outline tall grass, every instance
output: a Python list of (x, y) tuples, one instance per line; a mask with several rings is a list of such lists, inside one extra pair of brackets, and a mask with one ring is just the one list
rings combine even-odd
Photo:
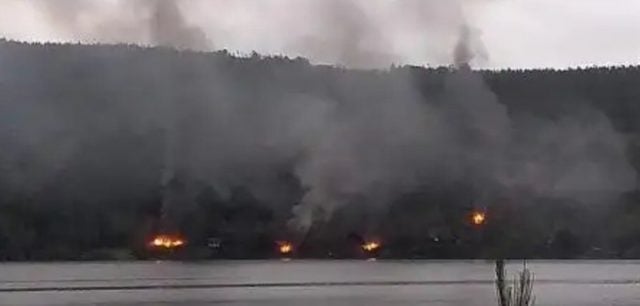
[(532, 272), (524, 265), (523, 270), (517, 273), (519, 274), (514, 279), (510, 285), (505, 278), (505, 264), (504, 260), (500, 259), (496, 261), (496, 287), (500, 306), (533, 306), (535, 303), (535, 298), (532, 294), (533, 290), (534, 277)]

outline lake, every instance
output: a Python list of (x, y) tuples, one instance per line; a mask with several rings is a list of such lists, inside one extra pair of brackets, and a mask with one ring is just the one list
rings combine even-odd
[[(493, 263), (484, 261), (393, 261), (389, 260), (363, 261), (266, 260), (261, 261), (155, 262), (44, 263), (12, 263), (0, 264), (0, 305), (276, 305), (483, 305), (496, 305)], [(531, 261), (526, 264), (535, 274), (534, 294), (538, 305), (586, 306), (591, 305), (640, 305), (640, 261), (615, 261)], [(522, 262), (510, 262), (507, 269), (510, 275), (522, 267)]]

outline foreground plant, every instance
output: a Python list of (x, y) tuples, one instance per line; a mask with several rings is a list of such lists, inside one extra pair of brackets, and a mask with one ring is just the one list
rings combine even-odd
[(518, 276), (514, 278), (512, 284), (508, 284), (508, 282), (505, 278), (505, 261), (499, 258), (496, 262), (496, 287), (500, 306), (533, 306), (535, 303), (535, 298), (532, 294), (533, 290), (534, 277), (532, 272), (525, 265), (522, 271), (518, 272)]

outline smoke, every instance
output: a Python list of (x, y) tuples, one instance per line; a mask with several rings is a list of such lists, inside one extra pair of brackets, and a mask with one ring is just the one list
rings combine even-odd
[(386, 93), (367, 91), (364, 87), (356, 86), (364, 96), (362, 101), (343, 101), (346, 105), (337, 109), (333, 115), (323, 122), (322, 131), (306, 149), (307, 153), (296, 166), (296, 172), (302, 183), (308, 190), (299, 206), (294, 208), (295, 217), (291, 224), (302, 230), (308, 229), (315, 220), (327, 220), (337, 207), (348, 204), (357, 205), (363, 211), (384, 207), (394, 195), (413, 188), (422, 173), (419, 165), (429, 161), (429, 148), (435, 146), (433, 134), (434, 122), (438, 118), (432, 118), (431, 108), (417, 99), (405, 84), (399, 83), (386, 88)]
[(171, 0), (153, 0), (151, 3), (152, 7), (151, 30), (151, 39), (155, 44), (163, 46), (171, 46), (181, 49), (207, 50), (211, 49), (206, 36), (202, 30), (197, 27), (193, 26), (187, 24), (177, 4), (177, 1)]
[(65, 36), (77, 41), (117, 43), (139, 43), (170, 47), (179, 49), (208, 50), (213, 49), (211, 43), (202, 29), (189, 23), (182, 11), (180, 5), (185, 1), (177, 0), (147, 0), (131, 1), (117, 0), (111, 1), (67, 0), (55, 1), (47, 0), (34, 0), (34, 7), (42, 12), (52, 28), (63, 32)]
[(552, 118), (539, 117), (532, 114), (511, 113), (504, 105), (500, 104), (494, 94), (487, 88), (479, 74), (463, 69), (454, 73), (447, 81), (448, 100), (440, 115), (446, 123), (447, 139), (443, 159), (454, 179), (466, 178), (474, 184), (474, 189), (487, 191), (498, 190), (508, 195), (522, 190), (541, 196), (583, 199), (587, 193), (617, 193), (634, 188), (633, 171), (625, 156), (625, 142), (622, 136), (615, 131), (608, 119), (600, 112), (588, 107), (585, 101), (569, 115)]
[[(37, 172), (21, 171), (20, 167), (4, 170), (19, 185), (37, 185), (12, 173), (37, 173), (31, 177), (51, 183), (56, 176), (87, 177), (104, 176), (122, 188), (161, 184), (166, 187), (182, 179), (179, 195), (165, 195), (165, 206), (188, 205), (198, 184), (210, 184), (227, 197), (236, 186), (246, 187), (256, 197), (277, 211), (293, 209), (290, 225), (304, 232), (315, 222), (329, 220), (335, 210), (350, 204), (363, 211), (382, 209), (398, 196), (424, 186), (439, 186), (462, 182), (471, 185), (479, 202), (523, 191), (541, 196), (577, 198), (586, 191), (618, 193), (633, 188), (634, 174), (624, 155), (624, 141), (602, 114), (588, 107), (553, 119), (532, 114), (511, 112), (486, 86), (480, 74), (464, 68), (446, 74), (442, 92), (429, 98), (422, 95), (406, 70), (366, 71), (314, 68), (298, 63), (199, 55), (182, 56), (153, 51), (134, 51), (120, 63), (116, 55), (90, 59), (103, 64), (95, 75), (85, 72), (87, 63), (65, 58), (59, 59), (64, 71), (81, 71), (97, 79), (73, 79), (75, 83), (56, 82), (36, 74), (47, 63), (7, 60), (9, 71), (23, 71), (11, 87), (29, 86), (31, 96), (14, 98), (20, 104), (1, 113), (2, 122), (18, 132), (2, 136), (11, 151), (0, 153), (3, 165), (21, 165), (16, 160), (30, 152), (39, 163), (27, 163)], [(126, 35), (145, 38), (150, 44), (202, 50), (211, 47), (202, 30), (187, 23), (177, 0), (121, 2), (106, 15), (131, 9), (131, 14), (94, 19), (98, 3), (78, 1), (45, 2), (54, 23), (71, 32), (93, 19), (87, 33), (99, 36), (114, 29), (115, 19), (125, 28), (141, 28)], [(375, 21), (381, 16), (364, 9), (361, 1), (317, 1), (320, 26), (309, 39), (301, 39), (301, 49), (327, 53), (319, 56), (348, 66), (365, 67), (379, 65), (395, 58), (385, 51), (391, 43)], [(448, 61), (460, 69), (487, 57), (472, 20), (462, 13), (464, 1), (408, 1), (407, 7), (422, 8), (415, 11), (390, 7), (402, 26), (423, 27), (437, 45), (442, 39)], [(148, 152), (129, 143), (113, 144), (110, 137), (119, 138), (124, 125), (137, 135), (162, 134), (161, 140), (148, 146)], [(305, 190), (300, 199), (290, 196), (278, 175), (282, 168), (290, 170)], [(99, 159), (82, 162), (90, 149), (124, 157)], [(101, 116), (84, 101), (103, 101)], [(52, 96), (68, 102), (69, 107), (55, 107)], [(121, 65), (116, 69), (104, 64), (112, 60)], [(90, 178), (78, 185), (92, 184)]]
[[(488, 0), (456, 0), (452, 1), (422, 0), (393, 1), (381, 0), (337, 0), (321, 1), (269, 0), (265, 1), (245, 0), (230, 1), (224, 0), (142, 0), (136, 1), (114, 0), (102, 1), (80, 0), (34, 0), (30, 9), (39, 14), (40, 26), (48, 29), (51, 39), (76, 42), (129, 43), (151, 45), (170, 46), (182, 49), (211, 50), (215, 47), (249, 52), (255, 50), (264, 53), (282, 53), (306, 57), (317, 63), (337, 64), (357, 68), (383, 68), (393, 64), (415, 62), (414, 58), (423, 59), (431, 64), (450, 64), (450, 51), (456, 43), (458, 29), (473, 21), (475, 13), (479, 11)], [(477, 48), (475, 36), (480, 31), (473, 29), (465, 47)]]
[(425, 186), (446, 186), (463, 181), (472, 188), (475, 205), (487, 206), (498, 197), (508, 197), (516, 202), (525, 195), (574, 199), (588, 202), (599, 201), (594, 195), (611, 196), (634, 188), (634, 171), (626, 159), (624, 140), (614, 129), (603, 114), (587, 107), (576, 109), (574, 114), (555, 119), (546, 119), (528, 115), (523, 118), (510, 114), (508, 110), (485, 85), (480, 75), (468, 70), (458, 70), (445, 79), (445, 99), (435, 106), (420, 100), (410, 87), (386, 89), (403, 93), (373, 98), (362, 104), (352, 101), (353, 112), (342, 113), (342, 119), (335, 121), (325, 120), (323, 130), (303, 160), (298, 164), (296, 173), (308, 190), (300, 204), (294, 208), (294, 218), (290, 224), (302, 231), (309, 229), (314, 222), (326, 221), (338, 207), (346, 205), (356, 206), (362, 211), (378, 211), (401, 194)]
[(397, 50), (404, 44), (411, 43), (412, 52), (424, 52), (422, 57), (437, 63), (450, 63), (448, 53), (454, 43), (458, 27), (466, 30), (465, 40), (457, 42), (470, 56), (472, 52), (477, 53), (482, 61), (486, 52), (479, 41), (479, 30), (472, 31), (466, 25), (470, 20), (465, 11), (476, 11), (481, 4), (489, 1), (465, 0), (444, 1), (424, 0), (390, 1), (380, 0), (367, 1), (359, 0), (331, 0), (329, 1), (310, 1), (297, 11), (314, 12), (309, 16), (307, 24), (300, 24), (295, 20), (286, 20), (282, 21), (288, 29), (298, 27), (307, 30), (298, 35), (294, 30), (291, 35), (291, 49), (295, 52), (320, 62), (332, 63), (354, 68), (383, 68), (395, 63), (403, 63), (408, 61), (407, 55)]
[(386, 67), (391, 63), (399, 59), (389, 52), (391, 51), (388, 38), (384, 36), (383, 31), (373, 16), (364, 10), (360, 1), (329, 0), (313, 2), (302, 10), (316, 12), (315, 16), (310, 20), (312, 31), (297, 39), (293, 37), (292, 49), (297, 51), (306, 56), (310, 56), (321, 61), (356, 68)]
[[(315, 220), (329, 218), (336, 207), (358, 201), (363, 210), (380, 207), (402, 192), (415, 189), (434, 166), (458, 151), (488, 150), (480, 153), (483, 160), (463, 158), (446, 163), (462, 167), (460, 175), (469, 175), (479, 163), (494, 169), (501, 156), (497, 154), (508, 140), (509, 124), (505, 107), (496, 103), (494, 96), (486, 92), (483, 82), (468, 80), (474, 75), (462, 73), (447, 82), (447, 93), (453, 94), (445, 109), (433, 109), (419, 99), (416, 89), (408, 86), (409, 78), (393, 86), (391, 97), (383, 95), (368, 100), (366, 105), (359, 105), (346, 120), (327, 124), (325, 132), (306, 157), (296, 168), (296, 173), (308, 190), (300, 204), (293, 209), (294, 217), (289, 224), (303, 232), (309, 229)], [(338, 18), (329, 24), (339, 29), (329, 37), (338, 37), (330, 48), (340, 50), (342, 63), (356, 67), (366, 63), (361, 61), (358, 65), (353, 59), (368, 61), (370, 67), (375, 59), (361, 49), (361, 43), (371, 34), (366, 16), (352, 2), (342, 2), (343, 6), (329, 4), (329, 16)], [(453, 53), (455, 67), (468, 67), (478, 51), (485, 58), (481, 42), (476, 32), (472, 32), (464, 17), (462, 3), (455, 1), (452, 8), (444, 4), (427, 1), (418, 3), (407, 3), (416, 7), (418, 14), (428, 14), (434, 10), (455, 12), (456, 22), (442, 24), (443, 28), (461, 23), (459, 38)], [(374, 39), (378, 42), (385, 42), (378, 34)], [(452, 126), (446, 126), (448, 122), (457, 122)], [(459, 95), (472, 92), (473, 96)], [(344, 3), (351, 3), (351, 7), (345, 7)], [(443, 148), (448, 152), (437, 152)]]
[(488, 58), (485, 47), (479, 37), (479, 30), (471, 28), (471, 27), (465, 24), (460, 27), (460, 31), (458, 40), (453, 51), (453, 62), (455, 67), (461, 68), (466, 67), (468, 68), (474, 58), (478, 57), (485, 62)]
[(478, 205), (484, 205), (500, 196), (518, 197), (517, 192), (533, 193), (537, 196), (560, 197), (587, 200), (595, 194), (615, 194), (634, 188), (634, 173), (625, 156), (624, 141), (601, 113), (587, 108), (577, 109), (575, 115), (554, 120), (514, 120), (507, 109), (487, 87), (479, 74), (470, 70), (470, 64), (475, 58), (486, 59), (488, 56), (476, 30), (463, 20), (457, 43), (453, 49), (453, 65), (459, 69), (445, 78), (444, 99), (437, 108), (421, 101), (407, 78), (389, 90), (395, 94), (368, 99), (366, 105), (353, 101), (355, 110), (343, 120), (327, 123), (323, 133), (304, 160), (297, 167), (297, 174), (308, 189), (300, 204), (293, 209), (294, 217), (289, 224), (304, 232), (315, 222), (328, 219), (336, 208), (343, 205), (359, 205), (363, 211), (378, 208), (404, 192), (412, 190), (421, 185), (438, 185), (463, 181), (471, 186)]
[[(2, 181), (16, 190), (41, 191), (47, 186), (70, 196), (110, 203), (103, 196), (123, 197), (163, 185), (176, 189), (164, 199), (171, 210), (189, 209), (200, 186), (212, 186), (227, 198), (240, 185), (283, 217), (295, 204), (291, 225), (303, 231), (316, 222), (326, 221), (339, 208), (349, 206), (362, 211), (381, 211), (402, 194), (428, 186), (451, 186), (461, 181), (470, 186), (480, 206), (503, 194), (516, 198), (521, 194), (578, 199), (592, 193), (617, 193), (634, 188), (634, 172), (624, 154), (624, 141), (602, 113), (584, 106), (550, 117), (507, 107), (485, 86), (481, 74), (465, 69), (445, 73), (441, 91), (427, 98), (417, 90), (407, 69), (362, 72), (309, 66), (298, 62), (231, 58), (224, 55), (199, 55), (110, 47), (52, 47), (21, 46), (34, 49), (33, 53), (3, 51), (3, 69), (22, 72), (3, 76), (4, 100), (21, 102), (1, 104), (0, 124)], [(302, 187), (300, 198), (288, 180), (283, 180), (281, 172), (290, 172)], [(43, 62), (46, 52), (65, 54), (80, 48), (76, 56), (61, 56)]]

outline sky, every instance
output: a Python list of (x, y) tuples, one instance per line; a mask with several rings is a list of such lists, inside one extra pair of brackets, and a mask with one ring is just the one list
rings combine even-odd
[[(452, 53), (463, 25), (472, 28), (476, 56), (471, 65), (480, 68), (562, 68), (579, 66), (640, 64), (640, 0), (175, 0), (180, 21), (159, 29), (172, 32), (177, 37), (197, 31), (195, 37), (204, 37), (207, 42), (200, 42), (195, 49), (206, 50), (226, 49), (234, 53), (247, 54), (254, 51), (264, 54), (275, 54), (305, 57), (316, 63), (370, 68), (385, 67), (393, 63), (432, 66), (451, 65)], [(150, 25), (152, 17), (147, 4), (169, 0), (0, 0), (0, 37), (23, 41), (50, 41), (61, 42), (158, 44)], [(171, 30), (173, 25), (184, 28), (178, 31)]]

